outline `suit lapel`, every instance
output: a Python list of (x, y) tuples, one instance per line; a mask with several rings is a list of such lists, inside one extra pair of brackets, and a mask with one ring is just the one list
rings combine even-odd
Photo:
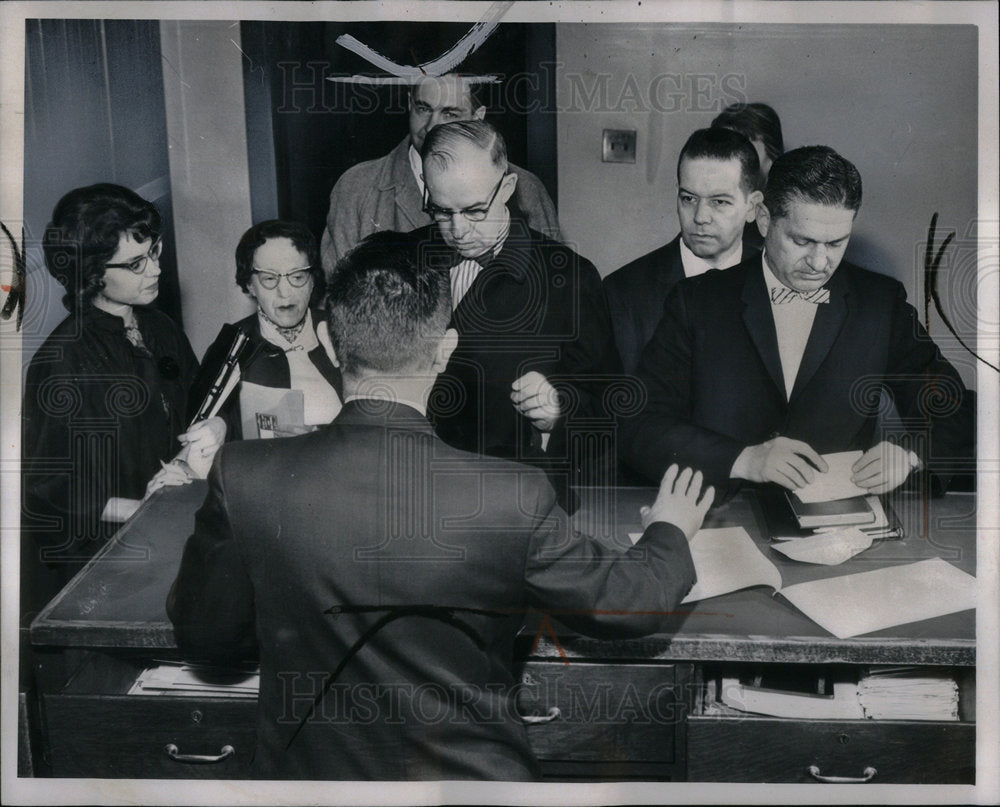
[(830, 290), (829, 303), (818, 305), (814, 321), (802, 358), (789, 402), (795, 399), (812, 378), (830, 351), (846, 320), (848, 309), (848, 293), (846, 273), (836, 272), (826, 287)]
[(770, 302), (764, 280), (760, 259), (758, 258), (749, 265), (741, 299), (744, 304), (743, 319), (750, 336), (773, 382), (784, 396), (784, 379), (777, 342), (777, 337)]

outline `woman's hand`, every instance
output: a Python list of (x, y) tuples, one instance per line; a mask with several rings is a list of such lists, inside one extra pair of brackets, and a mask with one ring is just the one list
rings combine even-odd
[(194, 478), (202, 479), (206, 478), (216, 453), (224, 442), (227, 429), (225, 421), (220, 417), (213, 417), (198, 423), (187, 432), (179, 436), (178, 440), (184, 447), (178, 455), (177, 459), (185, 462), (189, 468)]
[(194, 477), (187, 463), (180, 459), (176, 458), (169, 463), (161, 463), (163, 468), (148, 482), (144, 498), (148, 498), (156, 491), (163, 487), (184, 485), (190, 483)]

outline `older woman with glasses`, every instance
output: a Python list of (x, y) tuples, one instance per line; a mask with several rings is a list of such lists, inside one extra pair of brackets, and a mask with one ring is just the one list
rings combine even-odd
[[(252, 226), (242, 237), (235, 251), (236, 284), (257, 303), (257, 311), (239, 322), (225, 325), (206, 353), (192, 392), (192, 405), (201, 408), (214, 396), (225, 398), (218, 411), (226, 419), (228, 440), (287, 435), (329, 423), (341, 409), (342, 382), (326, 326), (318, 309), (310, 307), (320, 300), (325, 285), (316, 242), (308, 227), (292, 221), (268, 220)], [(236, 382), (225, 383), (227, 364), (234, 365)]]
[(99, 184), (69, 191), (56, 205), (42, 244), (47, 269), (65, 289), (63, 303), (70, 312), (36, 352), (26, 374), (23, 405), (23, 553), (32, 571), (24, 586), (35, 583), (35, 604), (52, 594), (114, 533), (115, 525), (151, 487), (207, 473), (208, 462), (224, 437), (224, 424), (218, 417), (187, 430), (186, 410), (190, 386), (199, 366), (184, 333), (168, 316), (150, 307), (158, 295), (162, 248), (160, 214), (154, 206), (124, 186)]

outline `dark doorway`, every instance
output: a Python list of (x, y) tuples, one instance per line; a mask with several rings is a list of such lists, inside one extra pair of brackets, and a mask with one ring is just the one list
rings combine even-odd
[[(241, 26), (246, 104), (253, 220), (277, 217), (297, 219), (309, 225), (318, 239), (324, 226), (330, 190), (339, 176), (353, 164), (385, 155), (407, 135), (406, 90), (400, 87), (361, 86), (327, 81), (327, 76), (380, 74), (370, 63), (335, 43), (338, 36), (349, 33), (396, 63), (409, 65), (429, 61), (450, 49), (469, 29), (469, 23), (339, 23), (243, 22)], [(505, 81), (488, 92), (488, 118), (506, 137), (511, 160), (536, 173), (556, 199), (555, 25), (504, 24), (459, 68), (464, 72), (501, 74)]]

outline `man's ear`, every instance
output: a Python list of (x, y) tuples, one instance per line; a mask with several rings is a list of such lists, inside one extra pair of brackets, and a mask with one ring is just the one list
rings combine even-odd
[(501, 188), (498, 194), (504, 204), (513, 196), (519, 176), (515, 173), (509, 173), (503, 180)]
[(473, 111), (473, 120), (481, 120), (485, 119), (486, 109), (485, 105), (481, 105)]
[(747, 223), (755, 220), (758, 211), (763, 199), (763, 192), (756, 190), (749, 194), (748, 199), (749, 206), (746, 218)]
[(458, 334), (456, 329), (448, 328), (438, 345), (431, 368), (435, 374), (443, 372), (458, 344)]
[(762, 236), (766, 238), (771, 222), (770, 214), (766, 206), (762, 202), (757, 205), (756, 221), (758, 229)]

